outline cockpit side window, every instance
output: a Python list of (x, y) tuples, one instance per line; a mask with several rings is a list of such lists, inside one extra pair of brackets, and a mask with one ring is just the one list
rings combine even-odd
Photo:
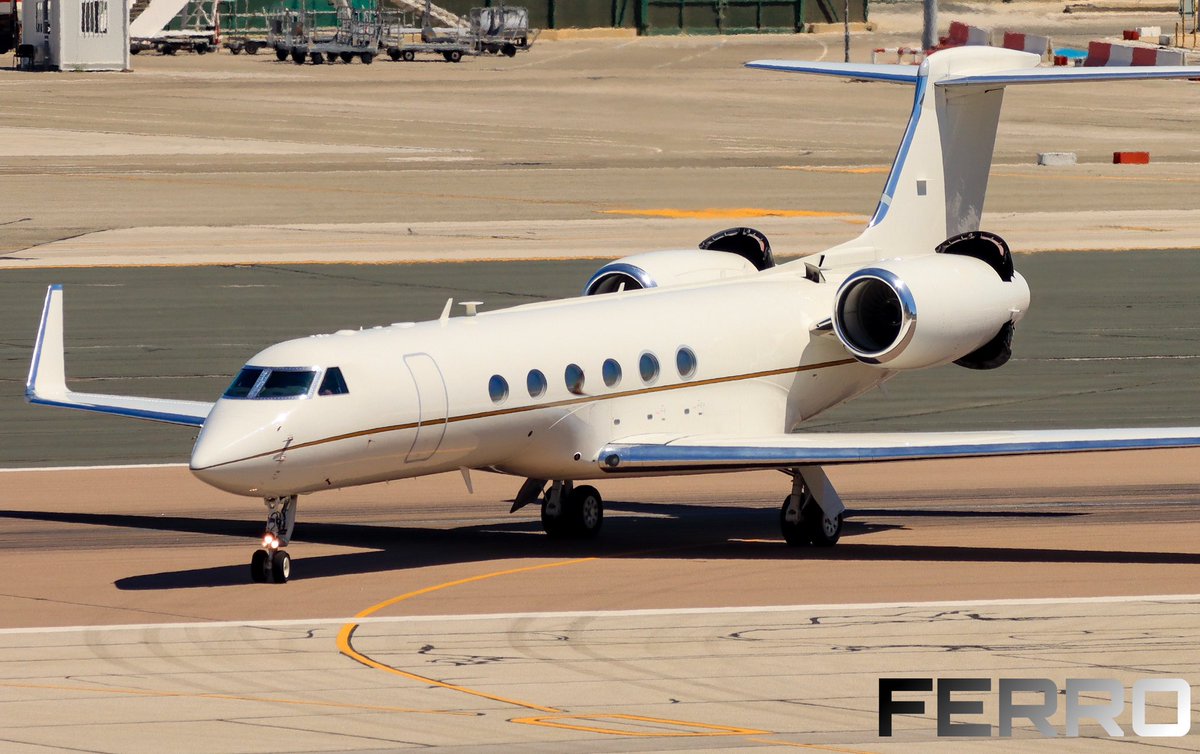
[(238, 374), (225, 392), (223, 397), (228, 398), (247, 398), (259, 380), (264, 371), (263, 369), (254, 367), (245, 367)]
[(293, 398), (307, 395), (316, 375), (316, 371), (302, 370), (304, 371), (291, 370), (271, 369), (265, 381), (254, 397), (261, 399)]
[(343, 395), (349, 392), (346, 382), (339, 367), (330, 367), (326, 371), (318, 390), (319, 396), (334, 395)]

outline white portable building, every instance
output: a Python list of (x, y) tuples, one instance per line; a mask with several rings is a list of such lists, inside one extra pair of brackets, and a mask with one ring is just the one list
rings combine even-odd
[(23, 0), (22, 43), (30, 54), (27, 59), (32, 67), (69, 71), (121, 71), (130, 69), (129, 0)]

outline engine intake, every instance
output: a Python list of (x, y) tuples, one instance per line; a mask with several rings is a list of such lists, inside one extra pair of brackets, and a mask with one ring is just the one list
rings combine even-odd
[(833, 319), (835, 330), (847, 348), (859, 360), (869, 363), (880, 363), (888, 354), (904, 347), (914, 331), (913, 326), (916, 319), (916, 306), (908, 287), (898, 276), (888, 270), (880, 268), (868, 268), (855, 273), (845, 281), (838, 295)]
[(659, 287), (709, 282), (753, 274), (758, 271), (752, 262), (739, 254), (697, 249), (686, 249), (649, 252), (626, 257), (604, 265), (588, 280), (582, 293), (588, 296)]
[[(1022, 277), (1014, 272), (1008, 282), (1002, 279), (991, 264), (971, 256), (948, 254), (933, 254), (923, 257), (889, 261), (853, 272), (840, 286), (834, 298), (832, 322), (836, 334), (850, 354), (863, 363), (885, 366), (889, 369), (916, 369), (958, 361), (999, 340), (1006, 346), (1011, 340), (1011, 328), (1004, 337), (1005, 328), (1019, 320), (1028, 308), (1030, 290)], [(983, 361), (998, 366), (1008, 359), (997, 354)]]

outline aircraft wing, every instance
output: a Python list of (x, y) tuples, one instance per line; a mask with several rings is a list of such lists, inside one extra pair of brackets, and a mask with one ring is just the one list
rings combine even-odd
[(26, 386), (26, 400), (32, 404), (53, 406), (129, 417), (153, 421), (201, 427), (214, 404), (202, 402), (73, 392), (66, 387), (65, 377), (63, 324), (63, 290), (61, 285), (52, 285), (48, 290)]
[(645, 435), (626, 438), (607, 445), (597, 459), (601, 469), (615, 475), (625, 472), (698, 472), (911, 460), (1190, 447), (1200, 447), (1200, 427), (1172, 428), (901, 433), (845, 433), (813, 432), (759, 436), (701, 435)]

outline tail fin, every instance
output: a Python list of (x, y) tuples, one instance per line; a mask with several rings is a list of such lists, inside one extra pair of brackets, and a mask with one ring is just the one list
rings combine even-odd
[(748, 62), (749, 67), (916, 85), (912, 113), (873, 217), (861, 237), (838, 248), (873, 251), (873, 258), (930, 254), (945, 238), (979, 229), (1005, 85), (1015, 84), (1162, 78), (1200, 78), (1200, 68), (1179, 66), (1115, 68), (1039, 68), (1039, 55), (1006, 49), (974, 46), (948, 49), (930, 55), (917, 69), (911, 66), (767, 61)]

